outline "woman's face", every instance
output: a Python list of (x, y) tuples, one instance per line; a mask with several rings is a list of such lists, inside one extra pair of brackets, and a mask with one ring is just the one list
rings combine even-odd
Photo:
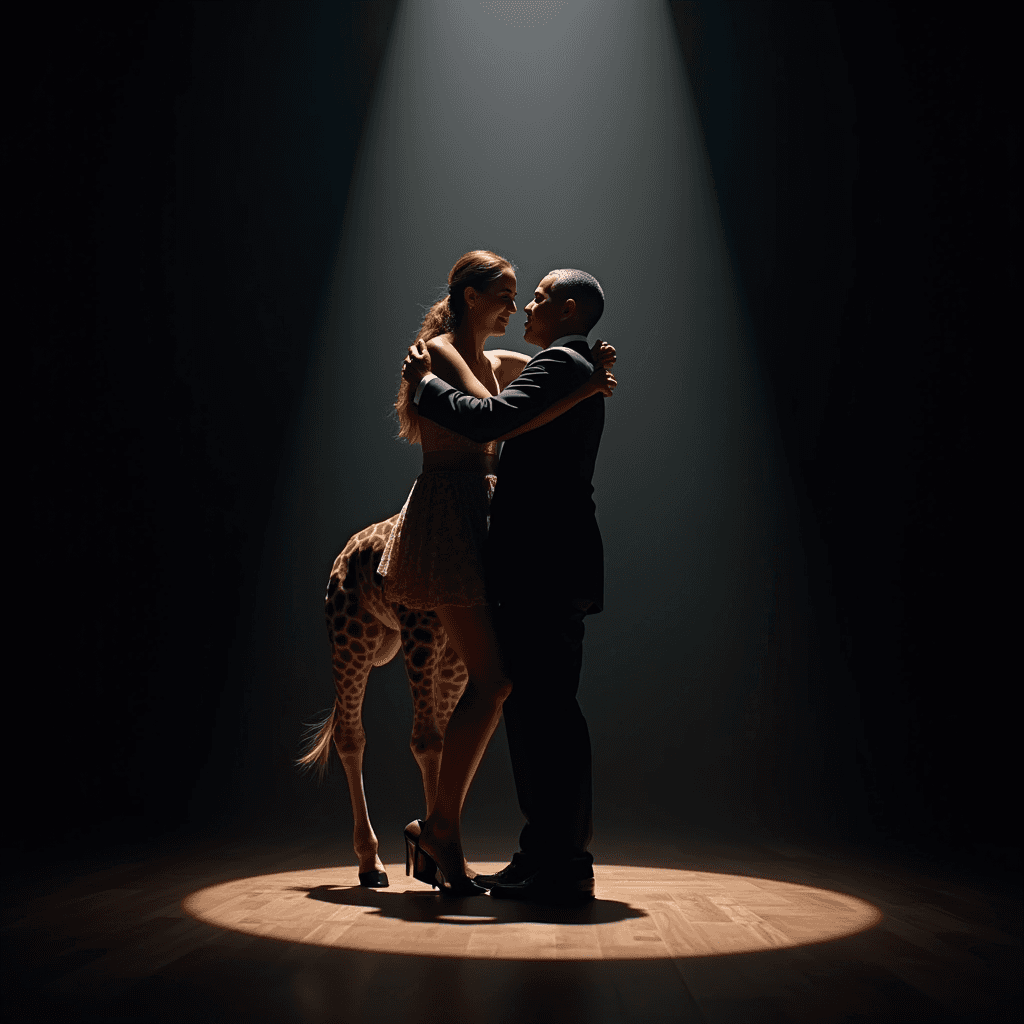
[(477, 331), (485, 331), (487, 336), (501, 336), (505, 334), (509, 319), (517, 310), (515, 303), (517, 284), (515, 273), (510, 269), (505, 269), (501, 278), (492, 283), (485, 292), (478, 292), (474, 289), (470, 290), (472, 294), (467, 296), (467, 300), (470, 304), (472, 318)]

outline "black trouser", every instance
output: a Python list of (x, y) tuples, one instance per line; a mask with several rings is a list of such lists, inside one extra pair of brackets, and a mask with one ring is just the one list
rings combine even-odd
[(586, 850), (592, 836), (592, 795), (591, 748), (588, 727), (576, 699), (582, 662), (583, 613), (567, 606), (546, 609), (503, 601), (497, 609), (497, 627), (513, 684), (512, 693), (502, 706), (519, 803), (527, 822), (520, 835), (520, 849), (532, 861), (554, 864), (581, 857), (593, 862)]

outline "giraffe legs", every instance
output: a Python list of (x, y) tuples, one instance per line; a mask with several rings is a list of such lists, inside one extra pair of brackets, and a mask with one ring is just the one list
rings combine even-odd
[[(488, 608), (443, 608), (440, 612), (413, 610), (389, 601), (376, 570), (397, 516), (354, 535), (334, 562), (326, 595), (325, 612), (332, 653), (336, 694), (334, 709), (298, 763), (325, 768), (332, 742), (345, 771), (353, 817), (353, 843), (359, 862), (360, 885), (372, 887), (388, 884), (367, 806), (363, 782), (363, 760), (366, 738), (360, 717), (370, 668), (387, 663), (401, 645), (413, 697), (414, 719), (410, 747), (422, 775), (426, 818), (429, 822), (424, 845), (434, 844), (449, 879), (471, 874), (462, 855), (459, 827), (462, 804), (481, 756), (495, 726), (510, 684), (502, 671)], [(455, 733), (444, 753), (446, 727)]]
[(336, 700), (334, 716), (333, 741), (346, 775), (354, 823), (353, 834), (354, 849), (359, 861), (360, 882), (365, 885), (364, 874), (373, 888), (388, 884), (378, 852), (378, 840), (370, 821), (363, 784), (363, 756), (365, 748), (365, 733), (361, 719), (362, 705), (371, 664), (370, 658), (344, 657), (352, 654), (351, 645), (341, 647), (335, 643), (334, 669), (336, 689)]
[[(366, 885), (363, 876), (368, 876), (371, 880), (370, 888), (388, 884), (384, 866), (378, 854), (378, 840), (370, 821), (363, 787), (362, 772), (363, 752), (361, 748), (357, 753), (343, 755), (341, 759), (347, 780), (354, 820), (353, 845), (359, 861), (360, 883)], [(382, 882), (373, 878), (378, 874), (384, 876)]]

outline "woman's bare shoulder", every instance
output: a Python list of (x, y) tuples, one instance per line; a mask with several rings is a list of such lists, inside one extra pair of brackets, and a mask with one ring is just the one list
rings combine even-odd
[(456, 351), (452, 343), (452, 334), (443, 334), (434, 337), (426, 341), (427, 348), (432, 351)]
[(529, 361), (530, 357), (525, 354), (513, 350), (497, 349), (490, 349), (486, 351), (487, 356), (495, 357), (503, 361), (520, 362), (524, 365)]
[(427, 351), (435, 358), (454, 366), (461, 367), (465, 365), (465, 360), (453, 343), (451, 333), (434, 337), (426, 342)]
[(485, 352), (489, 359), (498, 380), (503, 388), (516, 379), (529, 361), (529, 357), (522, 353), (510, 350), (498, 349), (493, 349)]
[(447, 383), (478, 398), (489, 397), (489, 393), (476, 377), (463, 356), (451, 341), (451, 335), (441, 335), (426, 341), (426, 348), (431, 357), (433, 372)]

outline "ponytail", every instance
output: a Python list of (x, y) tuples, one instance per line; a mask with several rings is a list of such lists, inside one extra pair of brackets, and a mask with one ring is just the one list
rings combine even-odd
[[(447, 295), (432, 305), (425, 315), (416, 337), (416, 341), (428, 341), (442, 335), (455, 333), (466, 311), (465, 288), (472, 287), (483, 290), (502, 276), (506, 269), (515, 269), (509, 261), (487, 250), (474, 250), (463, 255), (449, 273)], [(411, 388), (403, 378), (399, 386), (395, 407), (400, 427), (398, 437), (406, 439), (410, 444), (421, 443), (419, 416), (412, 402)]]

